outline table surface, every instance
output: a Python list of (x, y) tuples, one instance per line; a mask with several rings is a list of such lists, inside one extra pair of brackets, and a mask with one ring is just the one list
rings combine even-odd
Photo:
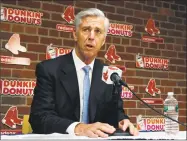
[[(140, 132), (138, 136), (111, 136), (105, 139), (180, 139), (185, 140), (186, 138), (186, 131), (180, 131), (175, 135), (169, 135), (164, 132)], [(31, 134), (15, 135), (1, 135), (1, 139), (90, 139), (90, 138), (83, 136), (77, 136), (68, 134), (64, 134), (54, 133), (52, 134)], [(99, 139), (104, 139), (102, 138), (96, 138)]]

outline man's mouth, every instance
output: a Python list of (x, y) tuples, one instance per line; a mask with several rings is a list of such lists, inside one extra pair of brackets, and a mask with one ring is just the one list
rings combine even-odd
[(95, 47), (94, 46), (90, 44), (86, 44), (86, 47), (91, 48)]

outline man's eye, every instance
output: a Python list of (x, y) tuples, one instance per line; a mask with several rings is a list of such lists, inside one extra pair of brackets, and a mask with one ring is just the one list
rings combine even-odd
[(90, 30), (86, 28), (87, 29), (84, 29), (82, 30), (86, 32)]
[(101, 31), (99, 30), (95, 30), (96, 33), (101, 33)]

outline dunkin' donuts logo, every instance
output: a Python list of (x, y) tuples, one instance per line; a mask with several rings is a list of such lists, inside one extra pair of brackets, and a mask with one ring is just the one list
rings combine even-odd
[(64, 55), (70, 53), (72, 49), (67, 49), (63, 48), (53, 47), (53, 44), (49, 44), (51, 45), (47, 46), (46, 51), (46, 59), (52, 59), (57, 57), (61, 55)]
[(167, 59), (159, 58), (144, 56), (140, 56), (139, 54), (137, 55), (136, 56), (136, 67), (139, 68), (155, 69), (164, 70), (169, 70), (169, 60)]
[(142, 115), (138, 115), (136, 119), (137, 121), (137, 129), (140, 131), (164, 131), (165, 125), (165, 119), (162, 117), (142, 117)]
[(36, 86), (36, 82), (34, 81), (29, 81), (13, 80), (0, 80), (0, 91), (2, 95), (13, 95), (28, 96), (32, 96), (33, 94), (34, 87)]
[[(125, 98), (129, 99), (133, 98), (133, 93), (127, 88), (123, 86), (122, 87), (121, 98)], [(134, 86), (130, 86), (128, 87), (132, 90), (134, 90)]]
[(23, 10), (11, 8), (1, 7), (1, 20), (4, 21), (14, 22), (19, 23), (23, 23), (36, 25), (40, 25), (42, 24), (42, 20), (41, 19), (43, 15), (43, 13), (32, 11), (27, 10)]
[(122, 24), (114, 23), (110, 23), (109, 30), (108, 29), (108, 34), (122, 36), (131, 37), (132, 36), (132, 32), (133, 26), (131, 25)]

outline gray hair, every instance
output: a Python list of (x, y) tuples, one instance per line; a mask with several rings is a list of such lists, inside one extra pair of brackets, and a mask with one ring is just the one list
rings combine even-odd
[(84, 10), (78, 13), (75, 17), (75, 22), (74, 22), (76, 30), (76, 32), (78, 28), (81, 23), (82, 18), (86, 17), (87, 16), (95, 16), (100, 17), (104, 19), (105, 33), (106, 31), (105, 35), (106, 37), (109, 27), (109, 19), (106, 17), (105, 17), (104, 13), (100, 10), (96, 8), (90, 8), (85, 10)]

